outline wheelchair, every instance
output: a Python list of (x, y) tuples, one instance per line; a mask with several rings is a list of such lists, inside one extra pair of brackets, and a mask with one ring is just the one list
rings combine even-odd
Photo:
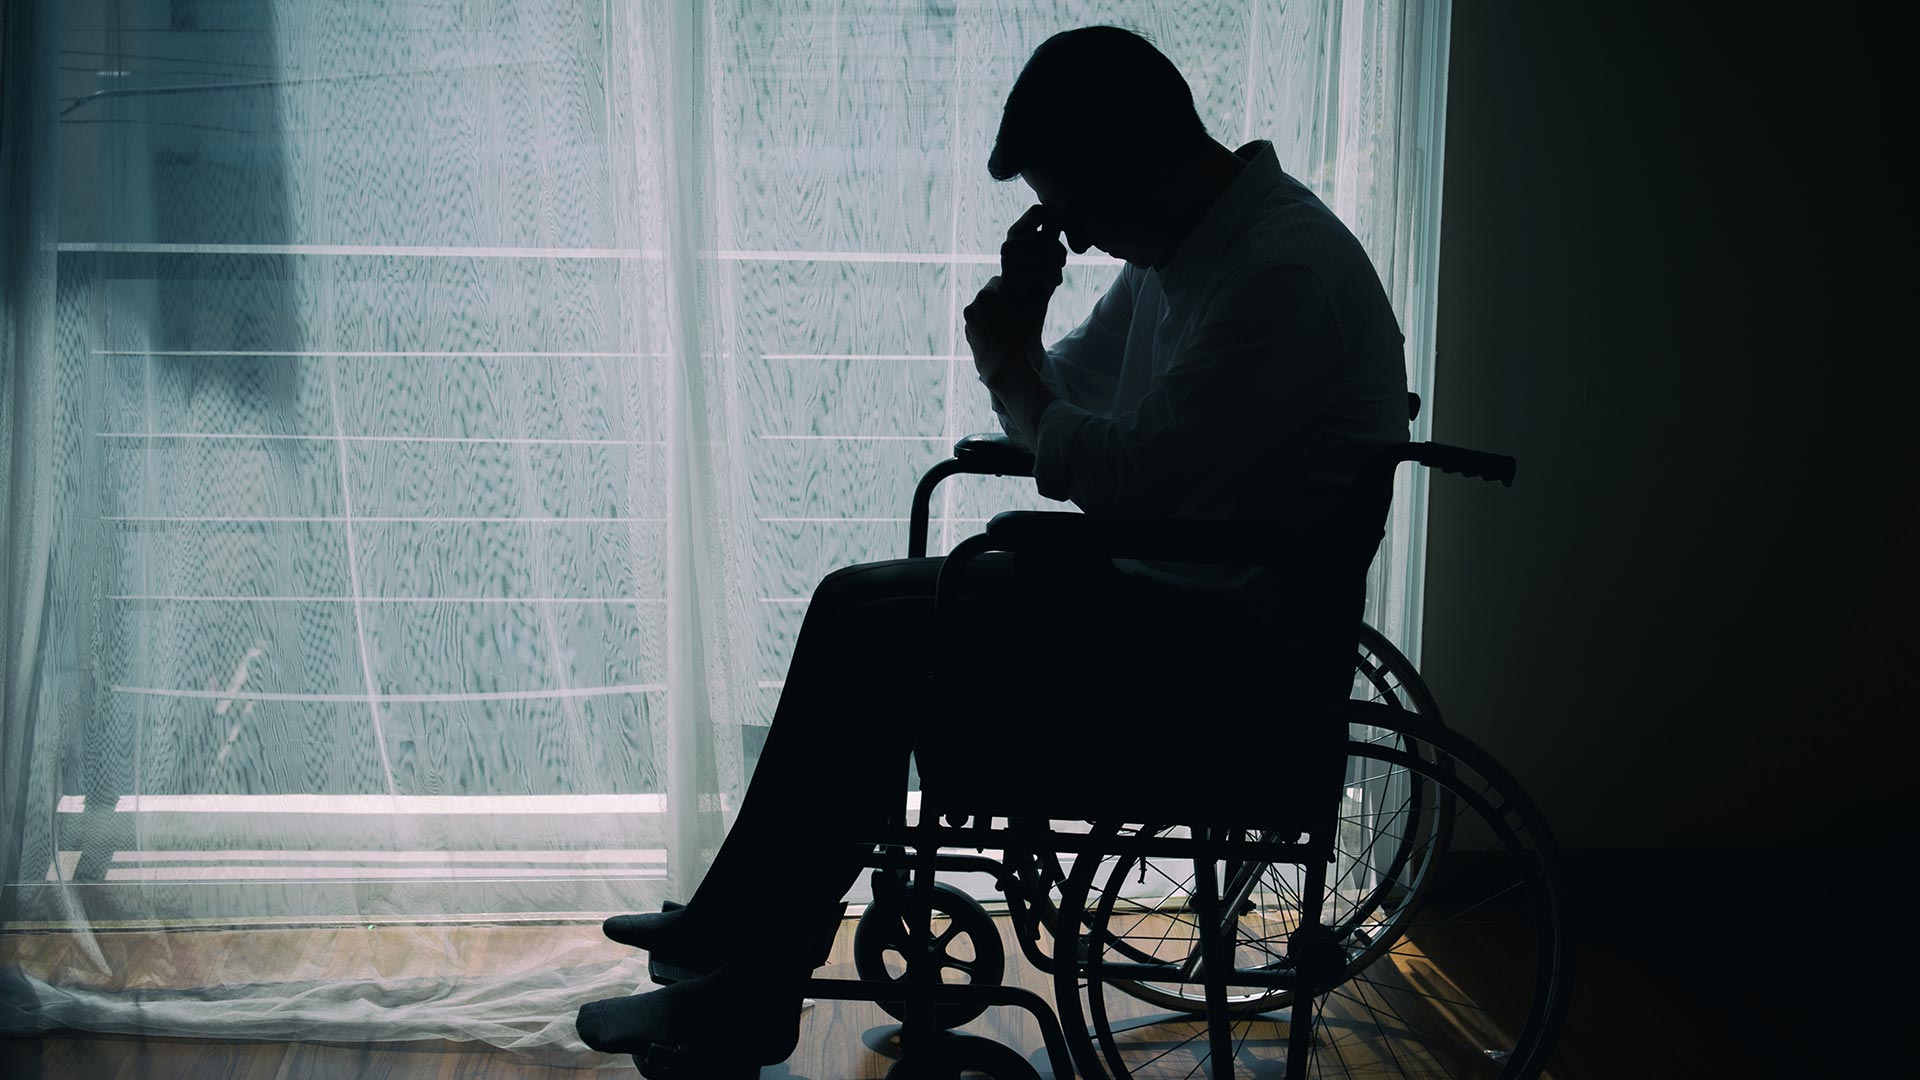
[[(1289, 711), (1236, 733), (1235, 760), (1260, 763), (1258, 782), (1223, 783), (1214, 767), (1155, 769), (1143, 784), (995, 785), (992, 751), (916, 750), (922, 799), (916, 819), (903, 804), (870, 855), (874, 899), (859, 921), (852, 944), (858, 980), (812, 978), (805, 993), (819, 999), (872, 1001), (903, 1023), (892, 1079), (972, 1076), (1040, 1080), (1036, 1064), (1004, 1044), (958, 1030), (995, 1006), (1024, 1010), (1040, 1029), (1044, 1067), (1057, 1080), (1348, 1076), (1525, 1078), (1541, 1072), (1567, 1005), (1568, 950), (1555, 843), (1537, 807), (1498, 763), (1446, 725), (1417, 671), (1380, 633), (1362, 623), (1349, 702)], [(957, 626), (967, 564), (989, 550), (1251, 566), (1272, 560), (1271, 537), (1251, 523), (1108, 521), (1074, 513), (1003, 512), (946, 557), (934, 602), (942, 628)], [(919, 481), (909, 521), (909, 557), (924, 557), (934, 487), (956, 473), (1031, 476), (1032, 456), (1000, 436), (969, 436)], [(1356, 477), (1355, 490), (1385, 499), (1402, 461), (1512, 484), (1513, 459), (1431, 443), (1408, 443), (1377, 453)], [(966, 871), (992, 874), (1020, 955), (1051, 983), (1052, 999), (1004, 982), (1008, 960), (998, 923), (977, 900), (937, 877)], [(952, 688), (964, 644), (949, 636), (932, 676)], [(683, 1074), (670, 1061), (642, 1063), (642, 1073), (665, 1080)]]

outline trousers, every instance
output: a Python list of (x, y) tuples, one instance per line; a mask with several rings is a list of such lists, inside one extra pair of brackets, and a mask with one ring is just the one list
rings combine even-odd
[[(1023, 782), (1043, 784), (1055, 762), (1097, 775), (1138, 769), (1169, 727), (1167, 712), (1180, 690), (1261, 664), (1261, 681), (1327, 699), (1345, 698), (1352, 675), (1353, 628), (1327, 627), (1325, 604), (1304, 606), (1316, 618), (1303, 620), (1274, 598), (1198, 593), (1114, 568), (1110, 563), (989, 552), (966, 566), (969, 614), (960, 625), (936, 626), (935, 593), (943, 558), (890, 560), (847, 567), (825, 576), (812, 595), (765, 745), (729, 834), (690, 903), (741, 933), (740, 951), (773, 955), (819, 935), (797, 922), (833, 917), (834, 904), (858, 878), (877, 830), (901, 804), (910, 755), (936, 741), (958, 741), (1007, 767), (1034, 762)], [(1182, 717), (1176, 727), (1195, 752), (1231, 754), (1232, 725), (1245, 717)], [(963, 708), (929, 677), (937, 663), (957, 660), (967, 689)], [(1357, 588), (1332, 618), (1360, 620)], [(1151, 693), (1153, 687), (1174, 687), (1174, 697)]]

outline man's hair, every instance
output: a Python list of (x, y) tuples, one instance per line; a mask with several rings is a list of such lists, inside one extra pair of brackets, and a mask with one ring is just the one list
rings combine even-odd
[(1190, 88), (1173, 63), (1143, 36), (1114, 26), (1089, 26), (1056, 34), (1037, 47), (1008, 94), (988, 168), (995, 180), (1008, 181), (1035, 166), (1057, 170), (1121, 162), (1182, 148), (1207, 136), (1195, 109)]

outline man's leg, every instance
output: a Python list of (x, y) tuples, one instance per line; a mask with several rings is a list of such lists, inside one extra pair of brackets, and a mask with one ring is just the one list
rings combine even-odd
[(838, 900), (856, 879), (875, 830), (902, 801), (915, 718), (932, 705), (925, 693), (935, 586), (940, 558), (862, 564), (833, 572), (816, 588), (798, 639), (768, 737), (730, 833), (690, 904), (740, 927), (757, 920), (744, 913), (764, 909), (769, 894), (799, 897), (806, 908), (821, 908)]
[(672, 963), (715, 973), (650, 993), (593, 1002), (582, 1009), (575, 1026), (587, 1044), (602, 1051), (641, 1053), (655, 1041), (697, 1046), (752, 1064), (781, 1060), (796, 1039), (802, 981), (815, 963), (822, 940), (837, 924), (837, 902), (859, 874), (870, 839), (902, 796), (915, 714), (929, 704), (920, 696), (939, 560), (905, 560), (850, 567), (830, 574), (816, 589), (803, 624), (768, 738), (741, 807), (714, 864), (685, 910), (609, 919), (607, 934)]
[[(673, 924), (683, 956), (698, 952), (685, 939), (704, 938), (706, 953), (728, 961), (716, 974), (647, 994), (592, 1003), (582, 1010), (576, 1027), (596, 1049), (630, 1052), (659, 1040), (710, 1048), (762, 1063), (783, 1058), (797, 1036), (800, 989), (841, 896), (856, 879), (876, 830), (902, 802), (908, 754), (938, 704), (928, 692), (927, 672), (935, 651), (934, 595), (942, 560), (903, 560), (847, 568), (830, 575), (817, 587), (798, 640), (767, 742), (733, 826), (704, 882)], [(967, 575), (987, 594), (987, 606), (1061, 580), (1052, 566), (1019, 582), (1008, 559), (984, 555)], [(663, 953), (669, 937), (662, 916), (642, 916), (664, 932), (644, 946)], [(1044, 605), (1040, 612), (1057, 617), (1058, 606)], [(1029, 620), (1016, 617), (1010, 625), (1027, 629)]]
[[(833, 572), (817, 586), (801, 629), (771, 729), (733, 827), (686, 910), (609, 918), (605, 930), (612, 940), (648, 950), (664, 963), (709, 972), (737, 953), (770, 957), (819, 942), (837, 923), (837, 900), (857, 877), (868, 847), (863, 843), (901, 801), (913, 721), (929, 706), (924, 693), (933, 594), (941, 560), (923, 559), (863, 564)], [(764, 902), (773, 895), (782, 899), (777, 909)]]

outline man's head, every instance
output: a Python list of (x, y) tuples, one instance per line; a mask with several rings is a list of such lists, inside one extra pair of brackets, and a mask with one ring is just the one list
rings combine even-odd
[(1173, 63), (1144, 38), (1113, 26), (1092, 26), (1056, 34), (1037, 48), (1009, 92), (988, 170), (998, 180), (1024, 179), (1064, 232), (1069, 245), (1079, 253), (1091, 246), (1142, 265), (1163, 264), (1177, 240), (1183, 200), (1174, 196), (1188, 165), (1215, 148), (1196, 112), (1189, 87)]

